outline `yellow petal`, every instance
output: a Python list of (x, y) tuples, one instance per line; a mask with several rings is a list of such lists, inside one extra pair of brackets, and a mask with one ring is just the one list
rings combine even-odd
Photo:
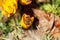
[(4, 14), (8, 16), (8, 18), (11, 14), (15, 14), (15, 13), (17, 9), (17, 0), (2, 0), (2, 9), (6, 12), (8, 12)]
[(30, 0), (19, 0), (19, 3), (23, 5), (26, 5), (31, 4), (32, 1)]
[[(23, 14), (20, 24), (24, 29), (28, 29), (32, 24), (34, 19), (34, 17), (30, 17), (30, 16), (31, 15)], [(27, 21), (28, 19), (29, 23), (28, 25), (26, 21)]]

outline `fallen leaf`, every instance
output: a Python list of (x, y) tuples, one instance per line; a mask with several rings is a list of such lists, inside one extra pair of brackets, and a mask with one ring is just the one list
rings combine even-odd
[(50, 15), (46, 13), (46, 12), (39, 9), (32, 9), (34, 13), (35, 17), (37, 17), (39, 21), (39, 25), (38, 30), (41, 26), (42, 28), (42, 30), (46, 32), (46, 31), (51, 29), (53, 25), (54, 21), (54, 15), (52, 14)]

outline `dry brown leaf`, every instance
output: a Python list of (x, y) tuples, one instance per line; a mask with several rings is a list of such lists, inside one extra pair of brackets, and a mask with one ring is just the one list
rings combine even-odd
[(52, 35), (59, 40), (60, 40), (60, 32), (57, 32)]
[(9, 33), (8, 35), (8, 39), (5, 40), (14, 40), (14, 33)]
[(50, 34), (55, 37), (59, 39), (57, 40), (60, 40), (60, 18), (59, 17), (55, 17), (55, 21), (54, 19), (55, 23), (54, 21), (54, 27), (51, 32)]
[(60, 18), (57, 18), (55, 21), (54, 25), (60, 30)]
[(25, 31), (25, 38), (24, 36), (23, 40), (42, 40), (42, 38), (41, 38), (43, 33), (41, 31), (37, 30), (27, 30), (29, 31)]
[(39, 9), (33, 9), (33, 10), (35, 17), (37, 17), (39, 21), (39, 25), (38, 30), (41, 26), (44, 32), (45, 30), (45, 32), (50, 29), (52, 28), (54, 21), (54, 15), (52, 14), (49, 16), (46, 12)]

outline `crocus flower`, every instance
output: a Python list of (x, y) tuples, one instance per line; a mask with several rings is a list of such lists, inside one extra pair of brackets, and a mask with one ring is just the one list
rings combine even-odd
[(34, 20), (34, 17), (30, 17), (30, 15), (24, 14), (23, 14), (20, 24), (24, 29), (28, 29), (32, 24)]

